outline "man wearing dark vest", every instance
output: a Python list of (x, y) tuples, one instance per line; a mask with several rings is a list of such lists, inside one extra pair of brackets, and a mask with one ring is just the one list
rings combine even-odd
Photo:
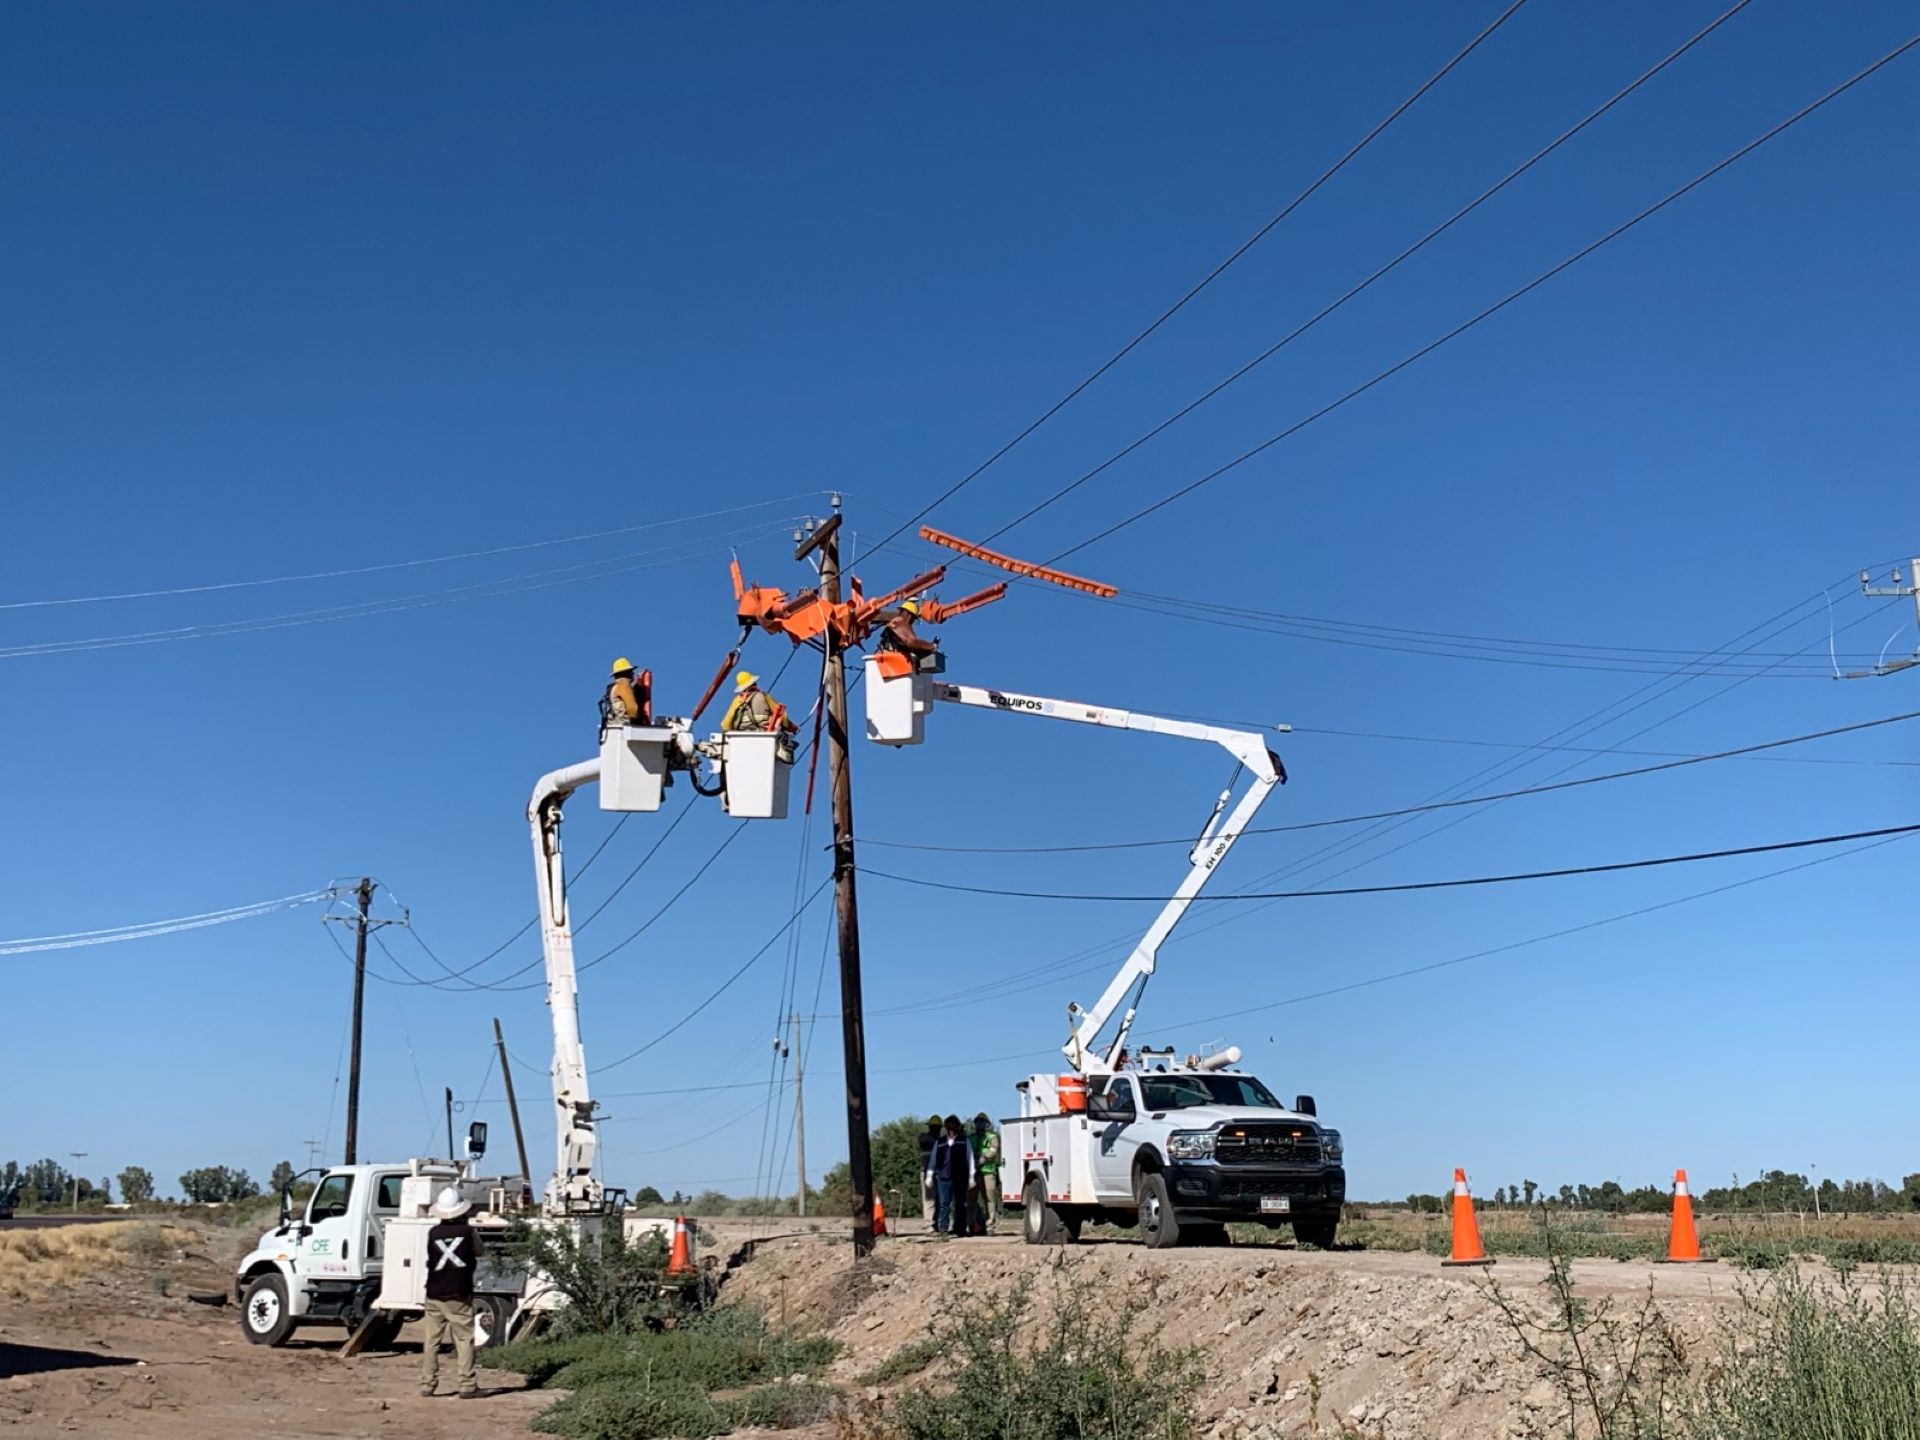
[(425, 1324), (421, 1394), (431, 1397), (436, 1391), (442, 1335), (452, 1342), (456, 1364), (458, 1393), (463, 1399), (479, 1396), (474, 1357), (474, 1274), (478, 1257), (474, 1231), (465, 1218), (472, 1207), (453, 1186), (442, 1188), (431, 1209), (438, 1222), (428, 1231), (425, 1294)]

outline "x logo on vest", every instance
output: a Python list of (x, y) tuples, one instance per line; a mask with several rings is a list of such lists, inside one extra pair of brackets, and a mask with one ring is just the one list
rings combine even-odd
[(440, 1253), (434, 1264), (434, 1270), (443, 1269), (450, 1265), (456, 1268), (466, 1268), (464, 1260), (458, 1255), (459, 1240), (441, 1238), (434, 1242)]

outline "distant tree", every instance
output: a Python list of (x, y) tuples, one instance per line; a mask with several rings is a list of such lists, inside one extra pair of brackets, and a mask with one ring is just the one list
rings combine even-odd
[(260, 1189), (245, 1170), (233, 1170), (224, 1166), (204, 1167), (187, 1172), (180, 1177), (181, 1188), (188, 1200), (198, 1203), (224, 1203), (248, 1198), (260, 1194)]
[(109, 1177), (102, 1177), (95, 1192), (95, 1196), (104, 1204), (111, 1203), (111, 1189)]
[(1496, 1206), (1504, 1208), (1507, 1202), (1507, 1191), (1505, 1187), (1501, 1187), (1496, 1189), (1493, 1195), (1493, 1201)]
[(271, 1173), (268, 1188), (269, 1193), (279, 1194), (290, 1189), (296, 1173), (291, 1161), (283, 1160), (276, 1163)]
[(1524, 1197), (1524, 1204), (1530, 1210), (1533, 1206), (1535, 1197), (1539, 1187), (1536, 1181), (1529, 1179), (1523, 1181)]
[(154, 1191), (153, 1177), (149, 1171), (140, 1166), (130, 1166), (123, 1169), (118, 1176), (119, 1191), (123, 1202), (132, 1205), (144, 1204), (152, 1200)]
[(72, 1177), (67, 1169), (51, 1158), (44, 1158), (27, 1167), (24, 1177), (23, 1196), (43, 1205), (55, 1205), (69, 1198), (72, 1190)]
[(24, 1173), (17, 1161), (8, 1161), (0, 1165), (0, 1198), (11, 1197), (22, 1188), (24, 1181)]
[(1568, 1184), (1562, 1184), (1558, 1190), (1558, 1199), (1563, 1207), (1571, 1208), (1574, 1204), (1575, 1196), (1573, 1187)]
[(1582, 1209), (1592, 1208), (1592, 1191), (1585, 1183), (1577, 1186), (1577, 1197), (1578, 1207)]
[(665, 1203), (661, 1194), (657, 1189), (649, 1185), (641, 1188), (634, 1197), (633, 1203), (638, 1206), (659, 1206)]
[(1909, 1208), (1920, 1209), (1920, 1173), (1904, 1176), (1900, 1193)]
[(722, 1216), (728, 1213), (733, 1203), (731, 1197), (716, 1189), (709, 1189), (702, 1192), (689, 1203), (688, 1208), (698, 1215), (715, 1216)]

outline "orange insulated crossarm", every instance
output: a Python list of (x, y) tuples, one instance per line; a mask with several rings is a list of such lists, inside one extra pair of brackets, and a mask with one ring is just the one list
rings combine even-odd
[(1104, 598), (1111, 598), (1118, 593), (1117, 587), (1047, 567), (1018, 560), (923, 525), (919, 532), (922, 538), (980, 561), (1014, 573)]

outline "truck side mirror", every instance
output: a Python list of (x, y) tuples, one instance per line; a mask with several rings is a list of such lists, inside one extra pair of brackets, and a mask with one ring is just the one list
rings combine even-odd
[(1297, 1097), (1294, 1109), (1297, 1113), (1308, 1116), (1317, 1116), (1317, 1108), (1315, 1098), (1311, 1095), (1302, 1094)]
[(1105, 1091), (1088, 1096), (1087, 1111), (1089, 1119), (1110, 1122), (1130, 1122), (1136, 1118), (1136, 1113), (1129, 1094), (1123, 1089), (1117, 1092)]
[(485, 1121), (475, 1121), (469, 1125), (466, 1146), (468, 1158), (477, 1160), (484, 1156), (487, 1146), (488, 1127)]
[(290, 1224), (292, 1219), (292, 1209), (291, 1184), (281, 1189), (279, 1200), (279, 1225), (284, 1228)]

